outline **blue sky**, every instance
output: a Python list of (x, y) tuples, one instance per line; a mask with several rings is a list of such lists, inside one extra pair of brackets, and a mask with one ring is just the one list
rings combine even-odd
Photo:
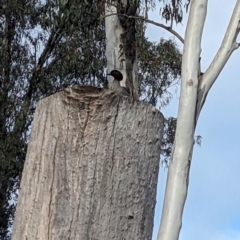
[[(201, 114), (195, 134), (203, 137), (201, 147), (195, 145), (190, 177), (190, 182), (187, 200), (185, 206), (180, 240), (240, 240), (240, 130), (240, 48), (233, 53), (233, 54), (225, 66), (209, 94)], [(221, 1), (215, 0), (210, 0), (208, 7), (208, 12), (203, 35), (202, 44), (202, 71), (205, 71), (215, 55), (221, 43), (231, 16), (236, 0)], [(155, 216), (155, 224), (153, 236), (153, 240), (156, 239), (161, 213), (167, 170), (161, 169), (159, 177), (157, 201)], [(147, 35), (152, 41), (158, 41), (162, 37), (169, 38), (174, 38), (165, 31), (155, 26), (148, 24)], [(170, 105), (163, 110), (164, 116), (177, 116), (178, 99), (179, 93), (177, 93)], [(149, 18), (155, 21), (161, 22), (159, 14), (159, 6), (157, 6), (155, 12), (149, 14)], [(183, 25), (173, 27), (184, 37), (186, 17)], [(182, 49), (181, 43), (177, 40), (179, 47)]]

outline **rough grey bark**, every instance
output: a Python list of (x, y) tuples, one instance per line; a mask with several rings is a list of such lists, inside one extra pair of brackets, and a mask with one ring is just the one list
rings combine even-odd
[(111, 91), (90, 87), (75, 87), (60, 92), (42, 100), (38, 103), (34, 118), (30, 141), (23, 173), (13, 231), (12, 240), (26, 239), (30, 240), (41, 239), (72, 239), (91, 240), (124, 239), (129, 240), (134, 239), (151, 239), (152, 235), (154, 210), (156, 199), (156, 191), (158, 175), (160, 150), (163, 126), (163, 115), (155, 109), (139, 101), (133, 101), (127, 97), (119, 96)]

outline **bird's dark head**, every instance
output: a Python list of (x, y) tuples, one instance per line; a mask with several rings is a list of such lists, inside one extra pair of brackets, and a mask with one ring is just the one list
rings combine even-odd
[(108, 74), (106, 74), (112, 76), (113, 77), (117, 80), (119, 81), (123, 80), (123, 76), (121, 72), (117, 70), (113, 70)]

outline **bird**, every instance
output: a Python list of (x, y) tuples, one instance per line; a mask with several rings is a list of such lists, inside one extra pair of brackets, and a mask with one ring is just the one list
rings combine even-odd
[(125, 96), (129, 96), (130, 98), (130, 90), (128, 88), (122, 87), (119, 82), (123, 80), (123, 76), (121, 72), (117, 70), (113, 70), (108, 74), (106, 74), (111, 76), (115, 78), (114, 79), (110, 84), (109, 82), (109, 89), (119, 94), (121, 94)]

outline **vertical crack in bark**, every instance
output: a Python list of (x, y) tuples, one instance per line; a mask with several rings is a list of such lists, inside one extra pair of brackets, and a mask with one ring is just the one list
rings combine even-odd
[[(37, 171), (37, 168), (35, 172), (37, 172), (37, 183), (40, 183), (40, 174), (42, 173), (40, 168), (42, 159), (43, 159), (42, 155), (43, 151), (43, 145), (45, 141), (44, 136), (45, 138), (46, 128), (44, 128), (43, 133), (43, 138), (41, 144), (41, 155), (38, 160), (39, 160), (39, 162), (37, 161), (39, 167), (39, 171)], [(36, 198), (37, 200), (37, 193), (38, 189), (36, 186), (35, 190), (34, 199), (33, 197), (34, 201), (33, 199), (32, 209), (30, 211), (30, 217), (28, 218), (32, 219), (33, 211), (34, 208), (37, 201)], [(47, 115), (44, 119), (44, 123), (43, 126), (46, 126), (47, 119), (48, 115), (48, 112)], [(30, 181), (30, 183), (34, 182), (34, 178), (33, 176), (35, 175), (32, 175), (33, 180)], [(41, 126), (38, 125), (38, 131)], [(48, 106), (50, 105), (48, 104), (47, 104)]]
[[(114, 156), (115, 142), (116, 134), (113, 133), (116, 132), (116, 122), (119, 110), (120, 99), (118, 95), (117, 106), (116, 113), (114, 117), (113, 127), (112, 129), (111, 138), (113, 138), (113, 149), (111, 163), (112, 163), (111, 170), (111, 176), (112, 178), (114, 164)], [(112, 180), (111, 196), (111, 205), (112, 203), (112, 195), (114, 191), (114, 189), (113, 178)]]
[[(114, 163), (114, 156), (115, 142), (116, 136), (115, 132), (116, 134), (116, 128), (115, 130), (116, 126), (116, 121), (118, 116), (119, 108), (120, 99), (118, 96), (117, 108), (116, 113), (114, 117), (113, 127), (112, 130), (112, 134), (111, 134), (113, 137), (113, 147), (112, 158), (112, 162)], [(112, 170), (114, 165), (115, 164), (112, 164), (111, 173), (113, 172)]]
[[(146, 207), (148, 206), (144, 205), (143, 210), (143, 212), (141, 220), (141, 227), (140, 229), (142, 234), (144, 232), (145, 228), (146, 211)], [(146, 156), (146, 145), (148, 144), (147, 142), (149, 130), (147, 126), (147, 128), (145, 138), (144, 144), (145, 142), (144, 149), (144, 161), (147, 161)], [(147, 117), (144, 120), (145, 125), (144, 128), (144, 130), (147, 124)], [(148, 191), (145, 191), (145, 198), (150, 196), (148, 196)], [(147, 112), (148, 114), (147, 108), (144, 115), (145, 116), (149, 116), (148, 115)], [(139, 173), (138, 176), (140, 179), (141, 182), (141, 176)], [(138, 164), (138, 170), (139, 168), (139, 162)], [(140, 171), (142, 171), (141, 169)], [(149, 165), (148, 166), (149, 168)]]
[(52, 201), (53, 195), (52, 197), (53, 193), (53, 186), (55, 177), (54, 173), (55, 175), (55, 167), (56, 155), (57, 143), (58, 145), (57, 140), (58, 138), (54, 136), (53, 137), (55, 140), (54, 150), (53, 153), (54, 153), (53, 156), (53, 162), (52, 177), (51, 185), (50, 190), (50, 197), (49, 206), (48, 221), (49, 219), (48, 226), (48, 233), (47, 235), (49, 240), (50, 236), (49, 233), (50, 233), (51, 217), (52, 219), (51, 208)]
[[(94, 197), (96, 181), (96, 172), (97, 166), (98, 162), (97, 164), (96, 150), (98, 146), (99, 135), (99, 131), (98, 130), (97, 136), (97, 140), (96, 145), (94, 151), (94, 155), (95, 159), (94, 166), (93, 182), (92, 186), (91, 199), (89, 210), (89, 219), (90, 225), (89, 223), (88, 226), (87, 233), (88, 239), (93, 239), (91, 235), (91, 237), (89, 237), (89, 232), (93, 232), (89, 230), (92, 226), (91, 222), (92, 224), (93, 220), (92, 222), (93, 217), (95, 204), (94, 203)], [(100, 129), (98, 126), (96, 129)], [(90, 106), (90, 102), (89, 100), (89, 104)], [(98, 124), (99, 126), (99, 121)]]
[(86, 120), (83, 127), (83, 132), (82, 139), (84, 139), (84, 135), (86, 128), (89, 118), (89, 107), (91, 103), (91, 99), (89, 99), (88, 104), (86, 110), (87, 108), (87, 113)]
[[(148, 135), (148, 127), (147, 129), (147, 133), (145, 137), (146, 141), (145, 139), (144, 152), (144, 158), (146, 161), (146, 147)], [(146, 117), (147, 115), (147, 110), (146, 108), (145, 115)], [(146, 126), (146, 121), (147, 121), (145, 118), (145, 124)]]
[[(76, 228), (72, 228), (72, 225), (74, 217), (74, 213), (72, 209), (74, 208), (71, 208), (71, 218), (69, 226), (69, 233), (68, 240), (71, 239), (71, 230), (74, 229)], [(68, 148), (68, 143), (66, 147), (66, 143), (64, 143), (64, 149), (65, 151), (64, 151), (66, 154), (66, 149)], [(69, 111), (67, 111), (67, 119), (69, 119)], [(73, 176), (72, 178), (72, 182), (74, 182)], [(67, 128), (69, 131), (69, 125), (68, 123), (68, 128)], [(77, 118), (78, 120), (79, 122), (79, 118)], [(73, 172), (72, 168), (71, 171)], [(67, 134), (66, 132), (65, 134)], [(78, 164), (77, 165), (78, 167)]]
[[(82, 133), (83, 131), (81, 138), (83, 141), (84, 137), (84, 133), (86, 129), (88, 123), (89, 117), (89, 108), (91, 100), (92, 99), (89, 99), (88, 104), (86, 110), (87, 108), (87, 114), (85, 123), (82, 129)], [(81, 186), (85, 186), (82, 184), (84, 177), (84, 171), (82, 175), (81, 173), (81, 182), (79, 181), (80, 175), (79, 173), (78, 176), (77, 182), (79, 187), (78, 186), (78, 190), (80, 188), (81, 190)], [(79, 219), (79, 212), (81, 204), (81, 199), (82, 199), (84, 198), (80, 198), (79, 201), (77, 211), (78, 209), (77, 214), (77, 219)], [(84, 146), (83, 144), (82, 152), (82, 156), (84, 156)], [(75, 235), (74, 239), (76, 239), (76, 235), (77, 233), (75, 230)]]

